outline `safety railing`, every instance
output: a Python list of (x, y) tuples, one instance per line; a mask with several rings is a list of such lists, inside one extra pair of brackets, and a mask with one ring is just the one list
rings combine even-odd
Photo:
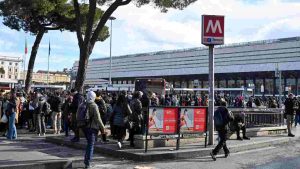
[(283, 109), (269, 108), (229, 108), (229, 110), (234, 114), (241, 113), (245, 114), (244, 115), (245, 124), (247, 128), (260, 127), (275, 127), (284, 125), (284, 111)]

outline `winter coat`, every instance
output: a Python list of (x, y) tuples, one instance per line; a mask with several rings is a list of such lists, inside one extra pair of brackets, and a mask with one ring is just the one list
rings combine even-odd
[(51, 108), (53, 112), (61, 112), (62, 110), (62, 101), (60, 97), (59, 96), (55, 96), (53, 99)]
[(91, 119), (90, 125), (89, 123), (87, 127), (90, 128), (98, 130), (102, 130), (103, 131), (105, 127), (101, 119), (97, 104), (94, 102), (87, 102), (87, 113), (89, 113), (89, 116)]
[(128, 104), (127, 104), (124, 106), (120, 106), (116, 104), (113, 109), (113, 116), (112, 114), (113, 121), (113, 125), (120, 126), (121, 126), (125, 127), (124, 120), (128, 116), (132, 114), (131, 110)]
[(136, 127), (140, 127), (143, 120), (142, 111), (142, 104), (140, 100), (136, 98), (134, 99), (130, 102), (130, 107), (132, 112), (132, 116), (131, 114), (130, 118), (133, 123), (133, 126)]
[(284, 106), (285, 104), (285, 113), (288, 115), (293, 115), (294, 113), (294, 100), (289, 98), (288, 97), (285, 101)]

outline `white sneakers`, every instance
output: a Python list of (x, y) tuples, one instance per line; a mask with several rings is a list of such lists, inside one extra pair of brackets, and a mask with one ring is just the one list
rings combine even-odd
[(117, 144), (120, 150), (122, 147), (122, 146), (121, 142), (118, 142)]

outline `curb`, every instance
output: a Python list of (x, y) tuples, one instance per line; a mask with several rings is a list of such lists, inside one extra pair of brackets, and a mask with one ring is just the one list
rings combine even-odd
[[(214, 147), (210, 146), (207, 148), (198, 148), (182, 149), (178, 151), (163, 152), (145, 153), (141, 151), (137, 152), (130, 152), (126, 150), (116, 150), (101, 146), (95, 146), (94, 151), (101, 154), (106, 155), (117, 158), (130, 160), (142, 162), (170, 160), (171, 159), (182, 159), (198, 157), (208, 156)], [(232, 153), (240, 152), (245, 151), (256, 149), (263, 148), (280, 144), (290, 142), (293, 138), (282, 137), (284, 138), (279, 138), (271, 140), (265, 141), (260, 141), (249, 143), (238, 145), (228, 145), (228, 147)], [(81, 143), (72, 143), (72, 142), (53, 137), (46, 137), (46, 142), (48, 142), (66, 146), (78, 149), (85, 149), (86, 145)]]

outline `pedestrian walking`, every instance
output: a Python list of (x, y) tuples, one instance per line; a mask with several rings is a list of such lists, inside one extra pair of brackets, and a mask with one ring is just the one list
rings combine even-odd
[(227, 158), (228, 157), (230, 153), (228, 148), (227, 147), (226, 143), (228, 130), (229, 130), (229, 126), (228, 125), (230, 121), (233, 121), (233, 118), (226, 106), (227, 106), (227, 104), (226, 102), (222, 97), (221, 102), (221, 106), (217, 108), (217, 109), (214, 114), (214, 121), (216, 129), (218, 133), (219, 141), (217, 146), (213, 150), (210, 154), (213, 160), (216, 161), (216, 156), (222, 147), (223, 149), (225, 154), (225, 158)]
[(130, 108), (127, 102), (126, 98), (124, 94), (121, 94), (118, 98), (117, 102), (114, 107), (112, 116), (114, 128), (116, 133), (115, 132), (118, 141), (117, 144), (120, 149), (122, 148), (123, 141), (126, 135), (126, 128), (130, 127), (128, 126), (130, 122), (129, 119), (129, 117), (132, 113)]
[(93, 91), (89, 91), (87, 95), (87, 99), (86, 103), (82, 103), (82, 104), (86, 104), (86, 108), (85, 110), (87, 115), (84, 117), (86, 117), (85, 120), (88, 121), (86, 125), (83, 129), (87, 142), (86, 151), (84, 158), (85, 169), (86, 168), (90, 168), (91, 166), (90, 164), (92, 159), (94, 148), (95, 141), (97, 136), (99, 132), (99, 129), (103, 134), (105, 132), (103, 122), (102, 122), (98, 108), (98, 107), (95, 102), (96, 96), (96, 95)]
[(294, 106), (294, 95), (291, 93), (290, 93), (284, 103), (285, 107), (285, 113), (287, 125), (288, 132), (288, 136), (290, 137), (294, 137), (296, 135), (292, 134), (291, 129), (294, 118), (294, 111), (295, 113)]

